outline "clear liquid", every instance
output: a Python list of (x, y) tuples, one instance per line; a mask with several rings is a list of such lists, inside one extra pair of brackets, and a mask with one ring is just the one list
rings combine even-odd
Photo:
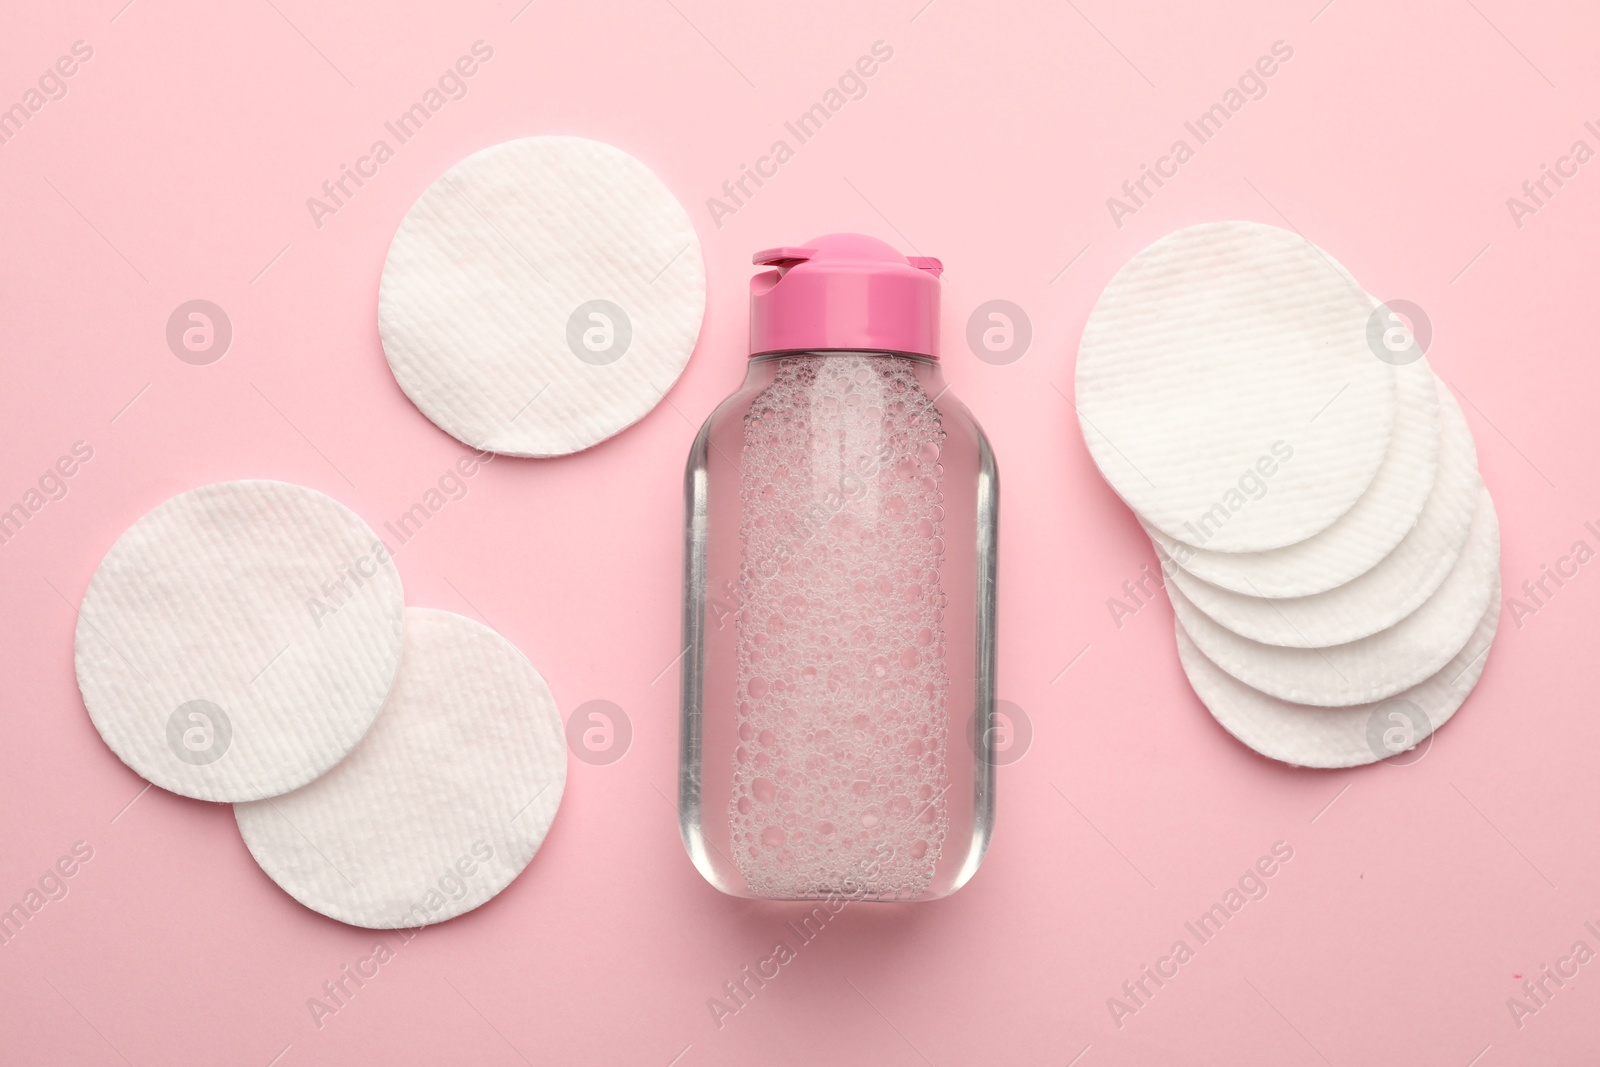
[(790, 899), (846, 894), (857, 899), (904, 900), (943, 896), (966, 882), (981, 860), (993, 822), (992, 738), (996, 476), (986, 440), (965, 409), (948, 396), (933, 361), (878, 353), (846, 352), (770, 356), (752, 360), (744, 387), (715, 411), (694, 445), (686, 476), (686, 591), (680, 811), (685, 844), (708, 881), (735, 895)]

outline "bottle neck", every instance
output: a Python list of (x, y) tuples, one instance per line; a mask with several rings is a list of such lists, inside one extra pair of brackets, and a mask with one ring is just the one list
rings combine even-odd
[(946, 386), (939, 360), (925, 355), (868, 350), (839, 350), (829, 349), (765, 353), (749, 356), (745, 386), (761, 386), (771, 382), (781, 367), (794, 365), (799, 362), (849, 359), (863, 361), (869, 366), (880, 364), (885, 366), (902, 365), (911, 370), (928, 398), (936, 398), (945, 391)]

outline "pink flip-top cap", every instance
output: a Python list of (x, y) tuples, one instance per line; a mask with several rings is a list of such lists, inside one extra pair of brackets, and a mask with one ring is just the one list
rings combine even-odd
[(898, 352), (937, 357), (941, 263), (930, 257), (905, 257), (889, 244), (862, 234), (843, 233), (821, 236), (800, 247), (783, 247), (756, 253), (753, 263), (777, 268), (751, 278), (750, 345), (751, 355), (800, 350), (865, 350)]

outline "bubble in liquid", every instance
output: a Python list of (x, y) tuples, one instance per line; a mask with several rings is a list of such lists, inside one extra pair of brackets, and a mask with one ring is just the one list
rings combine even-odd
[(779, 896), (803, 896), (850, 890), (868, 895), (917, 893), (928, 885), (939, 861), (950, 817), (945, 803), (948, 693), (940, 579), (944, 547), (940, 457), (945, 436), (939, 417), (906, 362), (880, 358), (780, 359), (771, 385), (757, 398), (745, 420), (740, 485), (742, 550), (736, 622), (740, 749), (729, 816), (737, 863), (753, 891)]

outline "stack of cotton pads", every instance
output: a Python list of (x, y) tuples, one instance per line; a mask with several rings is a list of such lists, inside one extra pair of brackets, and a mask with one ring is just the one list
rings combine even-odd
[(1086, 444), (1108, 483), (1136, 513), (1157, 550), (1174, 610), (1179, 658), (1196, 693), (1228, 732), (1260, 753), (1296, 765), (1337, 768), (1369, 763), (1414, 747), (1453, 715), (1481, 674), (1499, 615), (1499, 537), (1495, 511), (1478, 473), (1474, 444), (1461, 410), (1413, 344), (1382, 344), (1391, 316), (1325, 252), (1295, 234), (1260, 224), (1227, 222), (1185, 228), (1144, 249), (1115, 276), (1089, 315), (1076, 370), (1077, 407)]
[(551, 825), (566, 782), (564, 733), (549, 688), (513, 644), (478, 623), (452, 613), (404, 607), (399, 578), (388, 548), (356, 514), (316, 490), (273, 481), (236, 481), (207, 486), (175, 496), (145, 515), (118, 539), (97, 569), (81, 604), (75, 638), (76, 675), (92, 722), (110, 748), (144, 779), (187, 797), (234, 803), (237, 823), (251, 852), (269, 876), (304, 905), (344, 922), (370, 928), (416, 927), (462, 914), (496, 895), (528, 864)]

